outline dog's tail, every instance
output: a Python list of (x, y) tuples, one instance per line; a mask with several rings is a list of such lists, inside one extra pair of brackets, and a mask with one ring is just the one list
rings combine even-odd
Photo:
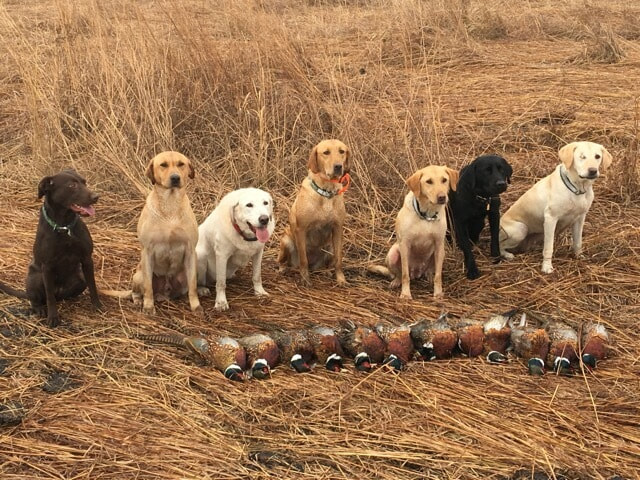
[(383, 265), (370, 265), (366, 268), (368, 272), (384, 276), (388, 278), (392, 278), (393, 276), (390, 271), (389, 268)]
[(103, 295), (111, 297), (119, 298), (124, 299), (128, 299), (132, 298), (132, 290), (102, 290), (101, 288), (98, 292)]
[(0, 291), (6, 294), (19, 298), (24, 299), (28, 299), (28, 297), (25, 291), (17, 290), (1, 282), (0, 283)]

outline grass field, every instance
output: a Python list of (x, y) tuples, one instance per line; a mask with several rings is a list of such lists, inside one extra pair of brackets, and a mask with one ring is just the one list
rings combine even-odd
[[(104, 313), (92, 313), (88, 295), (59, 306), (63, 325), (52, 331), (37, 318), (21, 315), (27, 304), (1, 294), (0, 300), (0, 411), (13, 404), (23, 418), (17, 426), (0, 425), (0, 479), (127, 479), (581, 479), (640, 478), (640, 301), (640, 82), (640, 5), (622, 1), (337, 0), (3, 1), (0, 7), (0, 280), (15, 286), (23, 285), (38, 216), (37, 181), (63, 167), (75, 167), (101, 196), (96, 217), (87, 221), (94, 240), (97, 281), (101, 288), (126, 288), (140, 252), (134, 229), (149, 187), (143, 168), (155, 152), (179, 149), (196, 163), (196, 178), (189, 193), (198, 221), (202, 221), (226, 191), (250, 185), (270, 190), (276, 200), (278, 225), (264, 257), (263, 276), (269, 300), (255, 301), (248, 273), (228, 283), (230, 311), (215, 313), (213, 298), (204, 298), (205, 319), (191, 315), (186, 300), (160, 306), (156, 316), (145, 316), (129, 302), (104, 298)], [(415, 363), (399, 375), (323, 372), (296, 376), (286, 367), (276, 369), (270, 381), (233, 384), (174, 349), (143, 344), (134, 335), (172, 330), (238, 336), (274, 328), (336, 323), (344, 317), (368, 324), (382, 318), (397, 322), (437, 316), (444, 310), (480, 319), (517, 306), (579, 326), (587, 320), (601, 320), (614, 338), (612, 355), (594, 374), (581, 372), (575, 378), (531, 378), (518, 360), (501, 367), (468, 357), (426, 364)], [(421, 166), (441, 163), (458, 169), (482, 153), (504, 155), (514, 167), (513, 181), (503, 199), (503, 209), (557, 164), (557, 148), (575, 139), (603, 143), (614, 156), (614, 166), (595, 184), (596, 197), (584, 229), (585, 260), (574, 260), (565, 237), (557, 242), (553, 275), (541, 275), (539, 250), (493, 266), (485, 236), (475, 253), (483, 277), (473, 282), (465, 279), (461, 253), (449, 248), (444, 269), (444, 301), (434, 302), (430, 283), (414, 284), (412, 301), (400, 301), (384, 279), (364, 275), (366, 265), (383, 258), (390, 244), (394, 219), (405, 192), (404, 179)], [(340, 290), (326, 271), (312, 275), (313, 288), (301, 287), (298, 276), (277, 273), (276, 251), (289, 208), (305, 174), (309, 148), (327, 136), (342, 139), (353, 151), (352, 187), (347, 194), (345, 266), (349, 287)], [(57, 395), (41, 388), (51, 374), (70, 375), (75, 387)]]

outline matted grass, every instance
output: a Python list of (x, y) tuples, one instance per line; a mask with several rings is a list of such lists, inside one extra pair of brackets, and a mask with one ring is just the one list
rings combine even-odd
[[(94, 239), (97, 282), (103, 288), (126, 288), (139, 254), (134, 228), (147, 191), (143, 165), (156, 151), (177, 148), (194, 160), (198, 174), (189, 194), (200, 222), (229, 189), (253, 184), (271, 191), (276, 199), (278, 225), (263, 262), (264, 285), (271, 297), (256, 301), (247, 271), (228, 283), (229, 312), (217, 314), (211, 297), (203, 299), (204, 318), (190, 314), (186, 300), (159, 306), (157, 316), (142, 315), (130, 302), (104, 298), (104, 313), (91, 313), (88, 296), (59, 305), (63, 326), (49, 330), (38, 318), (21, 316), (26, 303), (0, 295), (0, 358), (8, 361), (0, 380), (0, 403), (16, 411), (20, 424), (0, 426), (0, 474), (1, 478), (150, 479), (342, 478), (346, 479), (591, 478), (637, 478), (640, 474), (640, 365), (639, 361), (640, 226), (638, 154), (639, 110), (637, 17), (640, 11), (624, 2), (538, 2), (524, 6), (519, 2), (363, 1), (103, 2), (68, 3), (62, 0), (25, 5), (8, 1), (0, 10), (2, 54), (0, 62), (0, 280), (22, 286), (32, 246), (39, 204), (34, 195), (39, 178), (68, 165), (77, 168), (101, 195), (96, 217), (87, 221)], [(593, 374), (580, 372), (575, 378), (530, 378), (519, 360), (501, 367), (466, 358), (412, 365), (400, 374), (315, 371), (301, 376), (281, 366), (269, 381), (235, 384), (171, 347), (145, 345), (135, 334), (170, 331), (238, 336), (275, 327), (292, 328), (318, 323), (333, 326), (344, 317), (370, 324), (383, 317), (394, 322), (436, 317), (444, 310), (481, 319), (513, 307), (527, 308), (577, 327), (592, 319), (604, 322), (613, 337), (612, 357)], [(467, 282), (459, 252), (448, 249), (444, 274), (445, 300), (434, 302), (430, 283), (414, 282), (412, 301), (400, 301), (384, 279), (365, 275), (366, 264), (383, 259), (404, 193), (403, 180), (418, 167), (433, 162), (459, 168), (480, 153), (498, 152), (514, 165), (513, 183), (503, 198), (505, 208), (557, 163), (556, 148), (578, 138), (604, 143), (614, 156), (614, 167), (595, 183), (596, 198), (584, 230), (585, 260), (572, 259), (566, 237), (558, 239), (552, 275), (540, 274), (540, 251), (492, 266), (485, 236), (476, 252), (483, 278)], [(338, 289), (328, 272), (312, 274), (313, 288), (300, 287), (297, 274), (279, 275), (275, 261), (278, 241), (313, 144), (328, 135), (343, 139), (354, 151), (353, 185), (347, 194), (345, 265), (349, 288)], [(48, 376), (70, 376), (70, 389), (53, 395), (42, 390)]]

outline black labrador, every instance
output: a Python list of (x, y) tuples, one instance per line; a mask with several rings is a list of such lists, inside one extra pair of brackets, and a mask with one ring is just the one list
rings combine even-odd
[(474, 279), (479, 277), (480, 273), (476, 265), (472, 249), (472, 243), (477, 243), (485, 224), (485, 219), (488, 214), (491, 237), (491, 255), (496, 262), (500, 260), (499, 243), (500, 213), (500, 194), (506, 190), (512, 174), (512, 168), (505, 159), (497, 155), (481, 155), (461, 170), (456, 191), (450, 190), (449, 195), (449, 207), (453, 228), (458, 246), (463, 251), (467, 278)]
[(99, 197), (87, 188), (85, 179), (73, 170), (65, 170), (53, 176), (43, 177), (38, 186), (38, 198), (46, 197), (41, 210), (33, 250), (33, 259), (29, 267), (26, 282), (26, 292), (16, 290), (0, 282), (0, 291), (29, 300), (33, 311), (43, 317), (47, 316), (48, 325), (53, 328), (59, 324), (59, 320), (56, 301), (77, 296), (88, 286), (92, 303), (95, 309), (101, 308), (94, 277), (94, 267), (92, 258), (93, 244), (91, 236), (87, 227), (80, 217), (93, 215), (95, 211), (92, 205), (96, 203)]

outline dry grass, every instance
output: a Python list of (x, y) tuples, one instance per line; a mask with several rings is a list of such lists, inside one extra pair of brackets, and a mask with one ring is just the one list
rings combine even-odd
[[(640, 9), (625, 2), (481, 2), (469, 0), (347, 1), (91, 1), (5, 2), (0, 9), (0, 187), (2, 280), (20, 286), (29, 259), (37, 213), (35, 186), (41, 176), (74, 165), (102, 195), (97, 218), (91, 220), (99, 285), (125, 288), (138, 255), (134, 226), (147, 189), (142, 167), (154, 153), (172, 147), (194, 159), (199, 173), (190, 195), (200, 221), (227, 190), (249, 184), (270, 190), (277, 200), (279, 226), (262, 268), (270, 300), (255, 304), (247, 274), (229, 284), (230, 313), (215, 314), (212, 299), (205, 299), (206, 319), (193, 318), (184, 301), (160, 308), (157, 317), (144, 316), (131, 305), (107, 299), (104, 314), (90, 314), (88, 297), (61, 305), (64, 327), (52, 330), (15, 312), (25, 304), (4, 296), (0, 299), (1, 355), (0, 403), (25, 415), (20, 425), (0, 427), (0, 473), (3, 478), (168, 478), (339, 478), (404, 479), (533, 478), (535, 472), (550, 478), (637, 478), (640, 474), (640, 365), (637, 360), (640, 281), (640, 193), (637, 65), (640, 60), (637, 21)], [(233, 385), (170, 348), (150, 347), (134, 339), (136, 333), (170, 330), (238, 335), (275, 326), (292, 327), (316, 322), (332, 325), (345, 316), (364, 323), (396, 315), (409, 321), (445, 310), (480, 317), (515, 306), (526, 307), (574, 324), (600, 318), (612, 331), (615, 353), (593, 376), (529, 378), (520, 362), (494, 368), (477, 359), (412, 365), (400, 375), (315, 372), (301, 377), (279, 368), (271, 381)], [(413, 302), (400, 302), (383, 280), (362, 275), (366, 263), (383, 258), (402, 196), (404, 177), (428, 162), (459, 167), (485, 151), (503, 153), (515, 167), (514, 181), (503, 201), (506, 206), (555, 165), (557, 147), (578, 138), (604, 143), (614, 155), (615, 165), (596, 185), (596, 200), (585, 225), (586, 261), (571, 259), (565, 238), (558, 242), (555, 274), (539, 274), (540, 252), (492, 267), (485, 238), (478, 253), (482, 279), (467, 282), (458, 252), (447, 252), (444, 303), (432, 301), (430, 284), (415, 285)], [(296, 275), (284, 277), (276, 273), (275, 250), (289, 207), (304, 174), (308, 149), (320, 139), (331, 135), (343, 139), (355, 152), (354, 182), (347, 196), (346, 265), (350, 288), (337, 290), (328, 274), (316, 274), (314, 290), (298, 286)], [(41, 390), (46, 378), (56, 371), (71, 375), (75, 387), (57, 395)]]

